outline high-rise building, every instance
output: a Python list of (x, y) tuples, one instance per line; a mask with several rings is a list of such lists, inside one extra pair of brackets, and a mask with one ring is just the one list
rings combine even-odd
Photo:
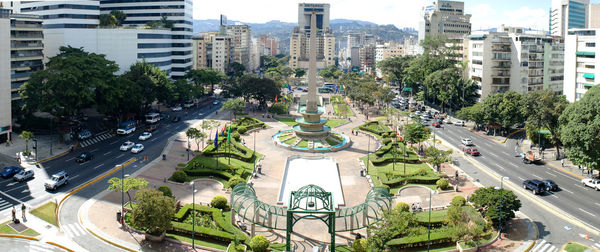
[(569, 29), (576, 28), (584, 28), (588, 27), (588, 8), (590, 1), (588, 0), (552, 0), (552, 4), (550, 12), (550, 33), (555, 36), (560, 36), (564, 37)]
[(464, 14), (464, 2), (454, 1), (438, 1), (433, 3), (433, 5), (424, 7), (422, 10), (422, 14), (423, 20), (420, 21), (418, 37), (419, 41), (423, 40), (428, 36), (444, 36), (451, 40), (458, 40), (462, 41), (462, 38), (471, 32), (470, 14)]
[(222, 35), (217, 32), (205, 32), (193, 37), (194, 63), (194, 69), (212, 68), (226, 74), (228, 74), (230, 70), (230, 64), (234, 62), (235, 55), (234, 54), (235, 48), (233, 40), (229, 35)]
[(6, 9), (0, 9), (0, 76), (2, 76), (0, 79), (0, 142), (4, 142), (10, 138), (12, 124), (11, 105), (11, 82), (9, 78), (6, 78), (10, 75), (11, 69), (11, 60), (10, 55), (11, 43), (10, 39), (11, 35), (10, 22), (10, 10)]
[[(335, 39), (329, 24), (329, 11), (330, 5), (321, 3), (298, 3), (298, 26), (295, 26), (290, 38), (290, 67), (294, 68), (298, 67), (308, 69), (309, 44), (309, 40), (313, 38), (317, 40), (317, 68), (324, 68), (335, 63), (334, 54), (335, 56)], [(313, 12), (316, 12), (317, 29), (317, 34), (310, 34), (310, 17)]]
[(564, 65), (564, 80), (563, 93), (569, 102), (574, 102), (582, 98), (588, 89), (600, 83), (595, 77), (600, 75), (600, 49), (600, 29), (570, 29), (565, 38)]
[(239, 23), (234, 25), (227, 25), (227, 33), (232, 39), (234, 46), (234, 61), (243, 64), (248, 70), (250, 67), (250, 55), (252, 46), (251, 33), (251, 26)]
[(359, 49), (360, 67), (361, 71), (365, 72), (366, 73), (372, 73), (375, 68), (376, 58), (375, 60), (375, 55), (376, 51), (375, 44), (370, 44), (364, 46)]
[(542, 32), (527, 31), (523, 28), (511, 27), (500, 27), (497, 32), (483, 31), (476, 32), (466, 37), (464, 43), (465, 53), (464, 57), (468, 60), (467, 77), (477, 83), (479, 87), (479, 98), (483, 99), (492, 93), (502, 93), (508, 91), (513, 91), (524, 94), (531, 91), (540, 90), (546, 87), (552, 88), (555, 92), (559, 92), (561, 88), (563, 68), (560, 64), (562, 55), (560, 51), (563, 45), (560, 37), (549, 36)]
[(589, 13), (588, 24), (588, 28), (594, 29), (599, 28), (600, 28), (600, 4), (590, 4), (589, 7)]
[(348, 58), (351, 54), (351, 51), (353, 47), (360, 47), (361, 43), (361, 39), (362, 35), (361, 33), (349, 33), (347, 36), (346, 55), (348, 55)]

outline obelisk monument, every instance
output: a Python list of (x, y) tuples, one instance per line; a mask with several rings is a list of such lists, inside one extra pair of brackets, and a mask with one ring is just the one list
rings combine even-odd
[(306, 106), (306, 113), (317, 113), (318, 109), (317, 84), (316, 78), (317, 74), (316, 65), (317, 43), (318, 35), (317, 37), (316, 17), (316, 13), (313, 11), (311, 15), (310, 37), (309, 44), (309, 55), (308, 84), (308, 94)]

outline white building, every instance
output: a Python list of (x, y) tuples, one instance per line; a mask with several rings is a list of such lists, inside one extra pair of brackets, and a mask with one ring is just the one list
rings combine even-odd
[(335, 63), (335, 39), (329, 23), (329, 4), (315, 3), (298, 3), (298, 26), (295, 26), (290, 38), (290, 61), (289, 65), (292, 69), (298, 67), (308, 69), (309, 47), (309, 40), (313, 37), (310, 33), (310, 18), (313, 10), (316, 14), (318, 32), (314, 36), (317, 40), (317, 68), (324, 68)]
[(234, 47), (234, 62), (242, 63), (247, 69), (251, 69), (253, 66), (250, 65), (251, 59), (250, 61), (252, 47), (251, 26), (239, 23), (234, 25), (227, 25), (227, 35), (232, 38), (233, 43)]
[(593, 87), (600, 82), (594, 76), (600, 76), (600, 57), (596, 56), (600, 54), (600, 29), (571, 29), (565, 38), (564, 67), (564, 82), (563, 93), (569, 102), (574, 102), (582, 98), (589, 88)]
[(552, 0), (552, 4), (550, 14), (550, 33), (555, 36), (565, 36), (568, 29), (577, 28), (584, 28), (588, 27), (589, 0)]
[(419, 29), (418, 38), (420, 42), (428, 36), (444, 36), (449, 39), (458, 39), (460, 40), (471, 32), (470, 14), (464, 14), (464, 2), (454, 1), (435, 1), (432, 6), (427, 6), (422, 9), (422, 19), (419, 24)]
[(212, 68), (226, 74), (228, 74), (230, 70), (230, 64), (234, 62), (235, 54), (233, 39), (227, 35), (221, 35), (217, 32), (205, 32), (193, 37), (194, 49), (194, 69)]
[(9, 77), (11, 70), (11, 61), (10, 54), (11, 50), (10, 42), (11, 33), (10, 24), (10, 10), (6, 9), (0, 9), (0, 76), (3, 76), (0, 79), (0, 142), (6, 142), (6, 140), (10, 138), (12, 124), (11, 123), (11, 81)]
[[(502, 93), (508, 91), (513, 91), (524, 94), (530, 91), (540, 90), (546, 87), (552, 88), (555, 92), (559, 92), (562, 75), (562, 68), (559, 63), (562, 59), (559, 51), (562, 46), (562, 39), (558, 37), (551, 37), (542, 32), (525, 32), (523, 28), (509, 27), (499, 27), (498, 32), (478, 31), (465, 38), (464, 45), (465, 59), (468, 59), (467, 76), (479, 85), (479, 98), (482, 99), (493, 93)], [(545, 77), (551, 78), (545, 81)]]

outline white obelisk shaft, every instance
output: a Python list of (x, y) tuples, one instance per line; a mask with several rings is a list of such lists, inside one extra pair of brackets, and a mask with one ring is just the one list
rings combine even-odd
[(308, 95), (307, 99), (306, 112), (311, 113), (315, 113), (318, 111), (317, 104), (318, 103), (317, 94), (316, 78), (317, 74), (316, 65), (317, 42), (317, 38), (316, 15), (314, 11), (311, 15), (310, 37), (309, 44), (309, 58), (308, 81)]

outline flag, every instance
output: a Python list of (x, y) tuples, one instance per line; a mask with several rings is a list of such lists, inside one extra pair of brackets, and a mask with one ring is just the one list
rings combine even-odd
[(230, 138), (231, 126), (228, 127), (227, 137), (228, 143), (230, 142)]
[(284, 95), (283, 97), (284, 101), (287, 102), (288, 101), (286, 97)]
[(289, 91), (291, 92), (292, 91), (291, 86), (286, 83), (284, 83), (284, 85), (287, 89), (288, 88)]
[(275, 100), (275, 104), (277, 104), (278, 100), (278, 96), (276, 96)]
[(221, 136), (223, 136), (224, 138), (225, 134), (225, 133), (227, 126), (226, 124), (223, 129), (221, 131)]
[(214, 146), (217, 150), (218, 148), (218, 132), (217, 130), (215, 135), (214, 142)]

